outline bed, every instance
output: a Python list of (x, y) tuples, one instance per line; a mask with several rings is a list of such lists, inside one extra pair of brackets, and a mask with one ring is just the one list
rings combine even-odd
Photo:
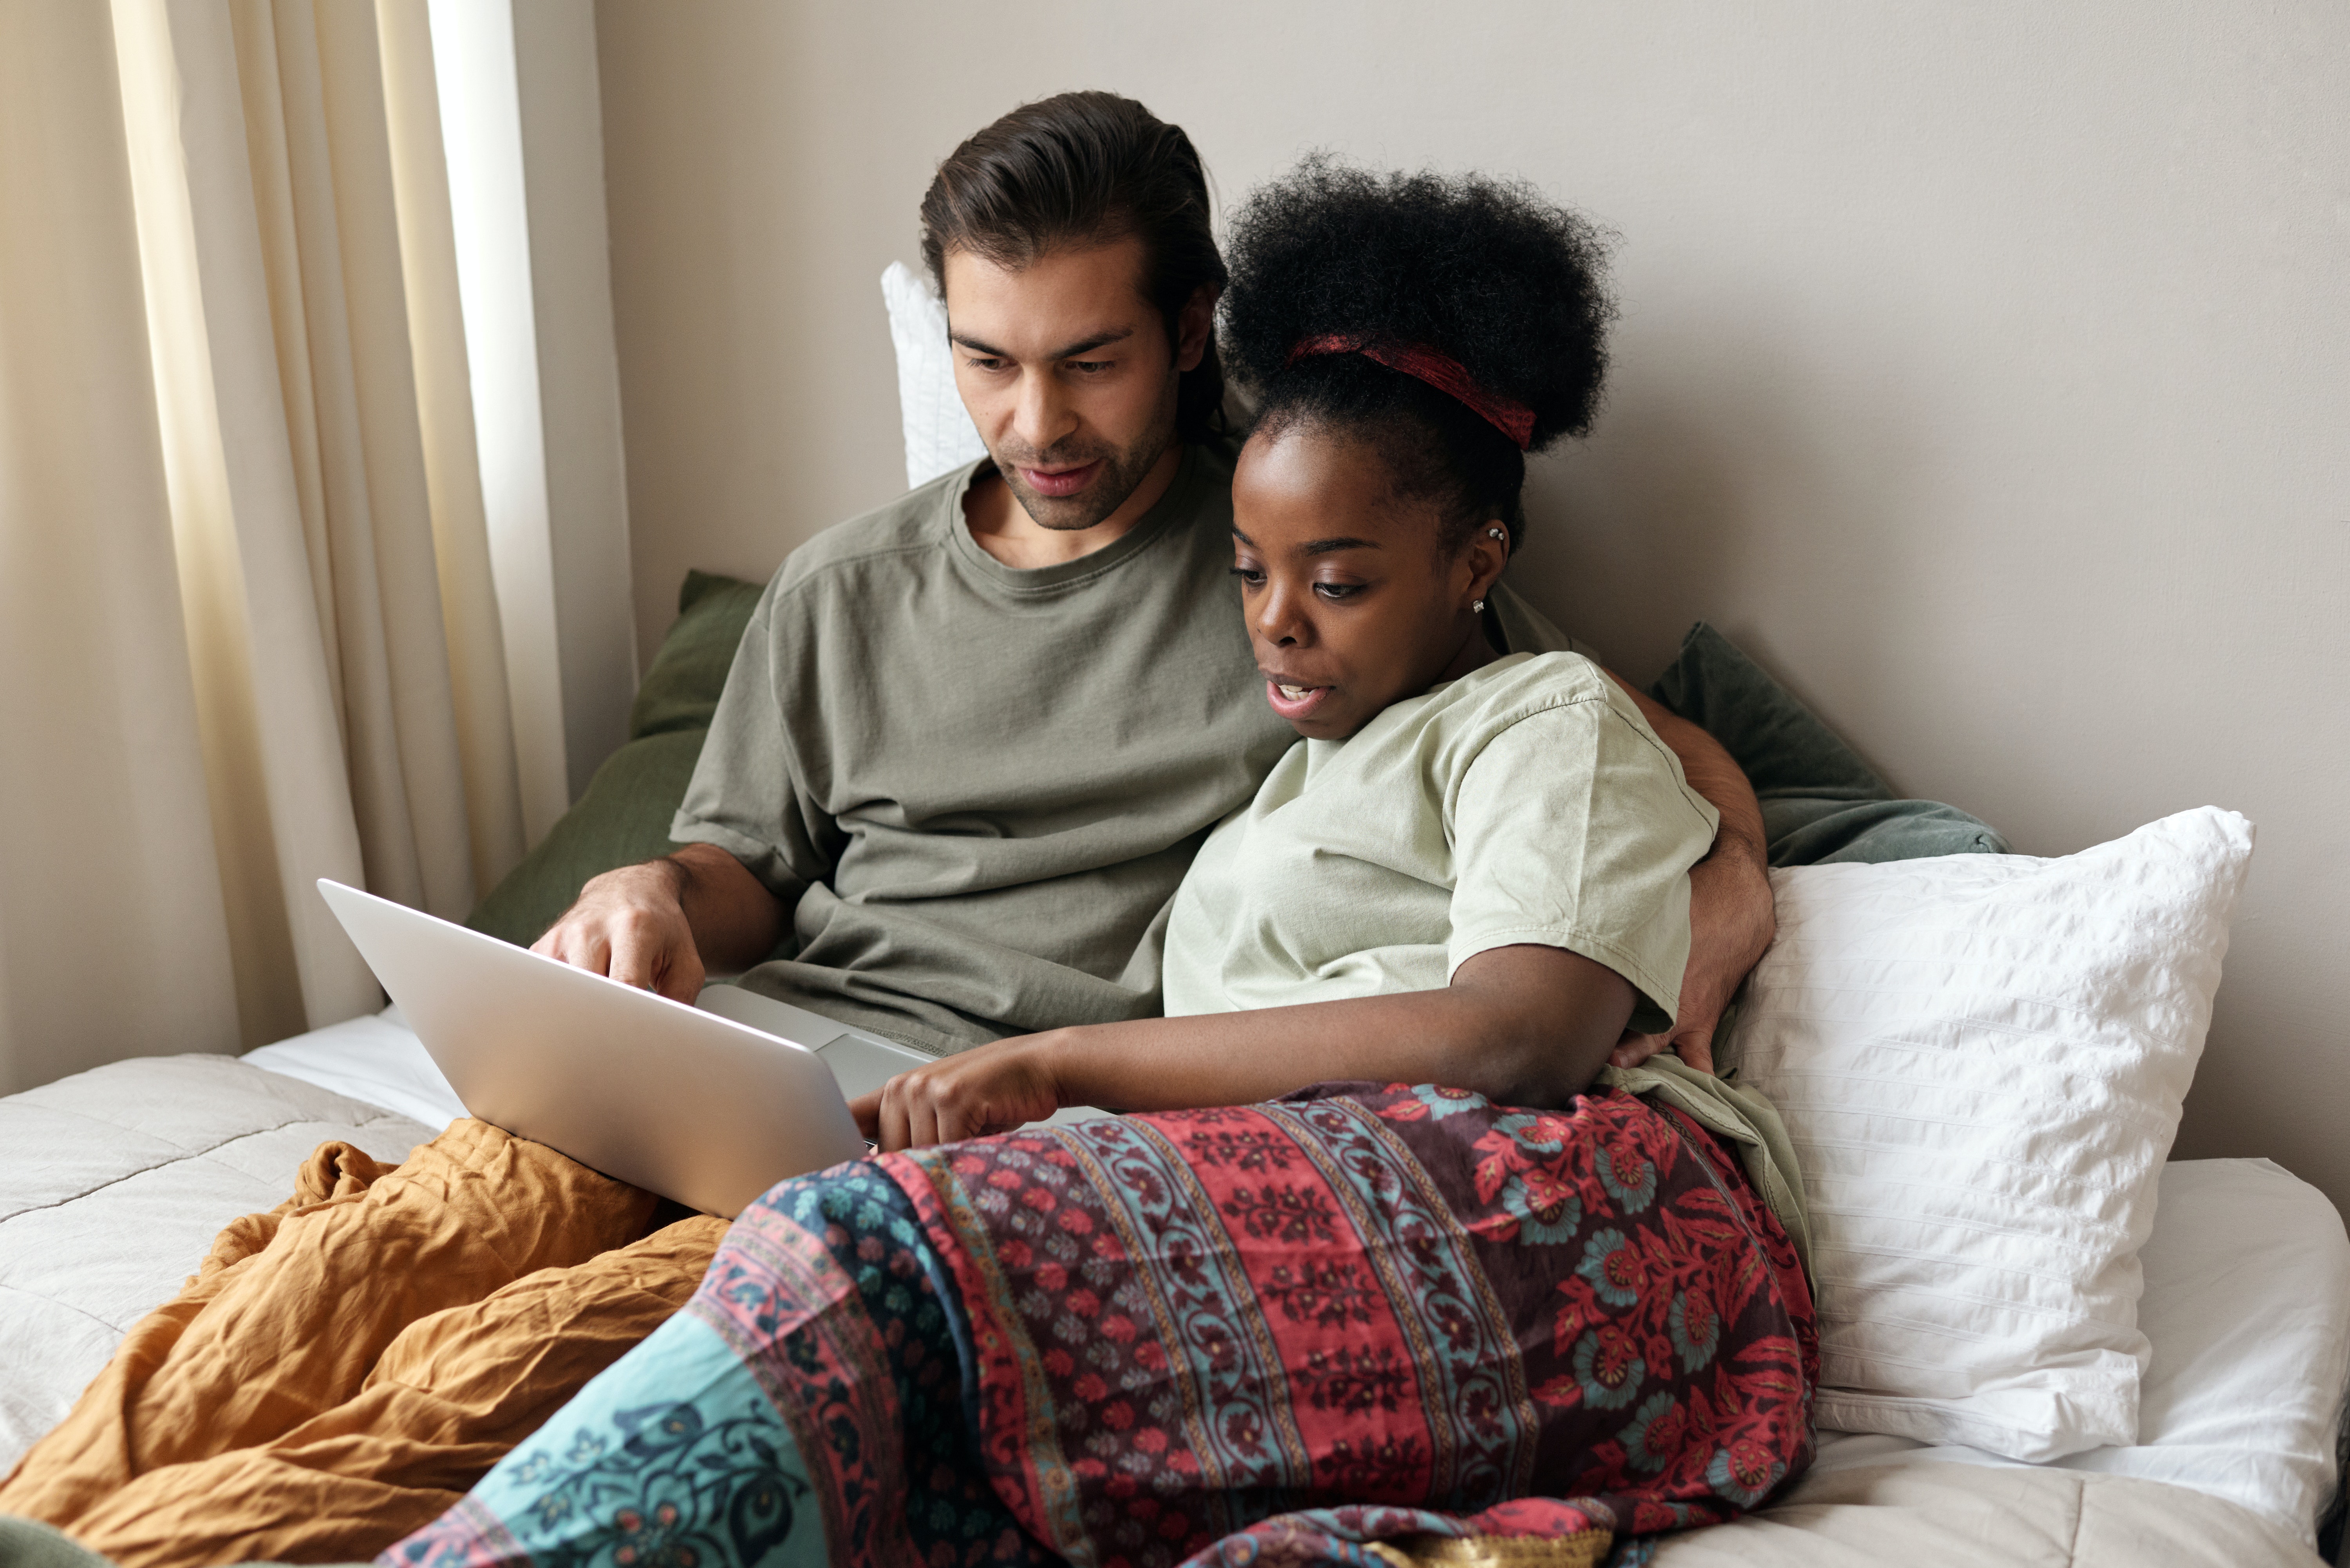
[[(1887, 1434), (1910, 1416), (1850, 1432), (1823, 1429), (1812, 1470), (1747, 1517), (1620, 1556), (1670, 1567), (2023, 1563), (2074, 1568), (2312, 1564), (2338, 1543), (2350, 1373), (2350, 1236), (2324, 1195), (2266, 1159), (2163, 1161), (2201, 1044), (2251, 825), (2192, 813), (2048, 867), (2078, 872), (2069, 893), (1995, 868), (2028, 869), (1987, 825), (1937, 803), (1906, 801), (1720, 635), (1700, 625), (1651, 693), (1724, 742), (1761, 795), (1775, 867), (1806, 867), (1808, 882), (1780, 885), (1780, 940), (1749, 987), (1742, 1032), (1761, 1045), (1780, 1035), (1772, 1096), (1820, 1126), (1802, 1155), (1817, 1211), (1861, 1215), (1852, 1192), (1885, 1183), (1900, 1159), (1999, 1162), (2001, 1138), (2127, 1171), (2137, 1215), (2106, 1236), (2043, 1235), (2043, 1247), (2105, 1246), (2106, 1319), (2144, 1335), (2046, 1359), (2084, 1362), (2123, 1346), (2128, 1442), (2071, 1443), (2062, 1457), (2030, 1464), (1982, 1447)], [(173, 1295), (224, 1224), (285, 1200), (297, 1166), (328, 1139), (394, 1161), (463, 1113), (454, 1095), (394, 1009), (230, 1057), (173, 1054), (126, 1061), (0, 1100), (0, 1474), (62, 1416), (139, 1317)], [(695, 573), (639, 690), (629, 736), (575, 806), (471, 917), (475, 929), (526, 944), (596, 870), (658, 855), (757, 587)], [(883, 284), (899, 358), (910, 484), (919, 484), (981, 450), (952, 391), (941, 309), (918, 280), (896, 267)], [(1948, 1206), (1901, 1217), (1916, 1241), (1846, 1223), (1845, 1257), (1877, 1253), (1930, 1306), (1935, 1264), (1966, 1252), (1975, 1217)], [(1972, 1148), (1952, 1137), (1976, 1098), (2034, 1105), (2037, 1127), (1976, 1126)], [(1919, 866), (1898, 919), (1877, 862)], [(2185, 878), (2172, 905), (2124, 905), (2173, 871)], [(2078, 962), (2064, 975), (2030, 961), (2053, 952)], [(1913, 1054), (1874, 1067), (1868, 1054), (1889, 1044)], [(1959, 1047), (1930, 1062), (1915, 1051), (1927, 1039)], [(1872, 1138), (1871, 1162), (1833, 1167)], [(2149, 852), (2098, 857), (2145, 838)]]
[[(2177, 1562), (2306, 1563), (2338, 1494), (2350, 1347), (2350, 1237), (2324, 1196), (2266, 1159), (2175, 1160), (2163, 1169), (2156, 1229), (2141, 1253), (2147, 1282), (2138, 1322), (2155, 1347), (2144, 1386), (2138, 1441), (2031, 1467), (1973, 1449), (1882, 1436), (1824, 1432), (1812, 1474), (1752, 1520), (1671, 1542), (1658, 1561), (1770, 1560), (1764, 1529), (1793, 1537), (1814, 1562), (1873, 1551), (1868, 1532), (1839, 1543), (1856, 1519), (1994, 1559), (2031, 1561), (2057, 1536), (2085, 1562), (2141, 1560), (2088, 1552), (2094, 1499), (2122, 1521), (2151, 1518), (2151, 1500), (2194, 1492), (2192, 1522), (2219, 1532), (2226, 1554), (2207, 1557), (2175, 1521), (2163, 1526)], [(173, 1293), (222, 1225), (283, 1199), (294, 1167), (322, 1141), (341, 1137), (381, 1158), (397, 1158), (462, 1111), (454, 1095), (394, 1009), (258, 1049), (242, 1058), (188, 1054), (118, 1063), (0, 1102), (0, 1469), (59, 1418), (133, 1321)]]

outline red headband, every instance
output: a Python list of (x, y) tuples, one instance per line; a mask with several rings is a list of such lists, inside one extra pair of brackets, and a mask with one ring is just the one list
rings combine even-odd
[(1302, 339), (1290, 351), (1284, 364), (1293, 364), (1301, 358), (1327, 354), (1359, 353), (1391, 369), (1411, 376), (1448, 394), (1489, 421), (1523, 451), (1529, 448), (1535, 416), (1530, 407), (1480, 388), (1462, 365), (1449, 356), (1426, 346), (1382, 344), (1364, 335), (1327, 335)]

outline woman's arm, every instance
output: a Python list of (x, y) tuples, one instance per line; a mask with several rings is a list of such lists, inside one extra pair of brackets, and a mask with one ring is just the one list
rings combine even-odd
[(1481, 1092), (1499, 1103), (1554, 1106), (1587, 1086), (1619, 1038), (1636, 1001), (1633, 986), (1611, 969), (1562, 948), (1515, 944), (1485, 951), (1463, 962), (1443, 989), (1266, 1009), (1077, 1027), (1003, 1040), (905, 1074), (851, 1106), (862, 1128), (887, 1151), (1008, 1130), (1073, 1104), (1145, 1111), (1255, 1103), (1322, 1081), (1432, 1082)]

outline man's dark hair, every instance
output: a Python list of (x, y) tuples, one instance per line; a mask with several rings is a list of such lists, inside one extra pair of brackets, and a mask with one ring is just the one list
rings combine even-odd
[(1612, 306), (1604, 288), (1605, 240), (1591, 224), (1525, 184), (1482, 176), (1366, 172), (1318, 154), (1249, 197), (1232, 229), (1232, 280), (1222, 300), (1222, 336), (1235, 375), (1260, 393), (1259, 431), (1307, 422), (1361, 436), (1384, 455), (1402, 493), (1433, 498), (1443, 512), (1448, 548), (1492, 518), (1506, 524), (1514, 547), (1523, 528), (1523, 452), (1511, 438), (1456, 398), (1357, 352), (1293, 355), (1300, 344), (1322, 337), (1353, 337), (1398, 348), (1430, 348), (1458, 362), (1480, 389), (1523, 405), (1533, 413), (1529, 451), (1587, 431), (1597, 410)]
[[(1202, 163), (1185, 131), (1159, 119), (1136, 100), (1102, 91), (1078, 91), (1024, 104), (971, 137), (942, 161), (921, 203), (921, 250), (926, 265), (943, 298), (945, 253), (958, 248), (1010, 270), (1024, 267), (1063, 244), (1095, 244), (1138, 237), (1143, 252), (1142, 292), (1161, 314), (1171, 350), (1178, 342), (1179, 314), (1201, 284), (1222, 287), (1228, 275), (1212, 234), (1211, 203)], [(1178, 435), (1186, 441), (1199, 441), (1219, 422), (1224, 379), (1212, 327), (1201, 364), (1181, 376), (1178, 395)]]

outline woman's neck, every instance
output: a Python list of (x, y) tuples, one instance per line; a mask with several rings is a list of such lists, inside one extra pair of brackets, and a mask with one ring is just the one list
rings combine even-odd
[(1432, 682), (1430, 686), (1458, 680), (1502, 657), (1486, 636), (1481, 616), (1471, 615), (1461, 645)]

